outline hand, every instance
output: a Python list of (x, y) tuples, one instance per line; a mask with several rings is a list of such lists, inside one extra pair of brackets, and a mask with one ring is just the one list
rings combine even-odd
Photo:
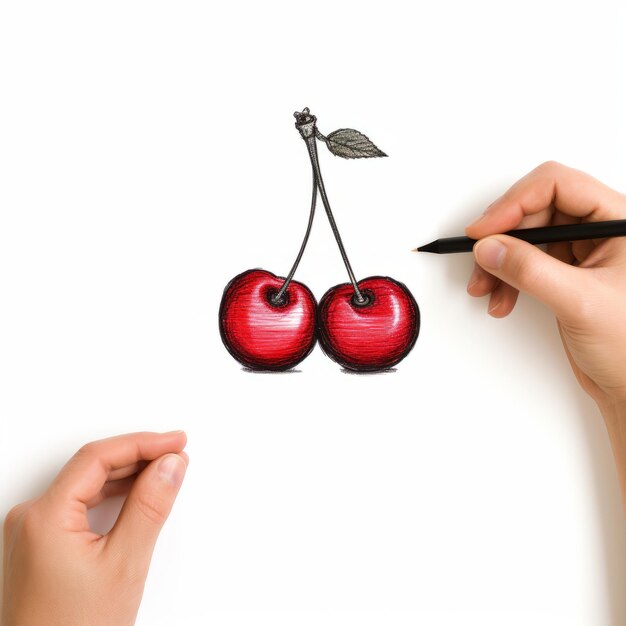
[[(2, 626), (122, 626), (134, 624), (154, 546), (160, 531), (171, 509), (185, 474), (189, 457), (182, 451), (186, 443), (186, 435), (179, 431), (165, 434), (139, 433), (119, 436), (87, 444), (66, 464), (47, 491), (40, 497), (16, 506), (6, 518), (4, 528), (4, 605), (2, 615)], [(86, 511), (109, 496), (129, 494), (114, 527), (107, 535), (102, 536), (90, 531)]]
[(613, 190), (586, 174), (550, 161), (538, 167), (511, 187), (506, 193), (489, 206), (483, 216), (466, 228), (467, 236), (481, 240), (473, 246), (477, 264), (468, 284), (468, 292), (473, 296), (490, 295), (489, 313), (495, 317), (504, 317), (514, 309), (519, 290), (524, 291), (547, 305), (555, 314), (565, 350), (578, 381), (602, 408), (626, 404), (626, 238), (617, 238), (549, 244), (546, 252), (528, 243), (504, 235), (488, 236), (517, 228), (569, 224), (584, 221), (626, 219), (626, 196)]

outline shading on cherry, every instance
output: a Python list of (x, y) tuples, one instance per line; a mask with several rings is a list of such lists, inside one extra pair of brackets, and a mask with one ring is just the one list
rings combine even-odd
[(220, 331), (223, 342), (232, 356), (245, 366), (252, 369), (280, 371), (292, 368), (310, 353), (316, 341), (315, 332), (316, 301), (310, 290), (304, 285), (292, 280), (287, 289), (278, 295), (286, 280), (261, 269), (251, 269), (237, 276), (227, 285), (221, 302), (219, 315)]
[(403, 284), (388, 277), (369, 277), (357, 283), (364, 302), (359, 303), (352, 284), (348, 283), (338, 285), (328, 290), (321, 300), (318, 309), (318, 338), (323, 351), (331, 358), (346, 368), (360, 372), (388, 369), (400, 362), (412, 349), (418, 337), (420, 324), (419, 308), (411, 293)]

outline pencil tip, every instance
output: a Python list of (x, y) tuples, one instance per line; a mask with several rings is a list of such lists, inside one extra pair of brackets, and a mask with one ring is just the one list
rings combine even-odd
[(424, 245), (417, 248), (416, 251), (423, 252), (437, 252), (437, 240), (432, 242)]

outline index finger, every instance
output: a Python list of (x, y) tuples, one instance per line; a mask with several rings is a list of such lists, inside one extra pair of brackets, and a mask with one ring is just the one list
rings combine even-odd
[(186, 434), (181, 430), (167, 433), (139, 432), (117, 436), (89, 443), (82, 447), (68, 462), (62, 469), (44, 496), (54, 503), (75, 501), (86, 504), (98, 494), (113, 472), (142, 461), (151, 461), (165, 454), (181, 452), (186, 445)]
[(478, 220), (465, 229), (467, 236), (477, 239), (496, 233), (502, 233), (515, 228), (527, 217), (536, 216), (532, 226), (547, 225), (550, 221), (555, 209), (563, 214), (588, 221), (600, 221), (626, 218), (626, 197), (587, 174), (554, 162), (548, 162), (539, 166), (517, 182), (502, 196), (496, 200)]

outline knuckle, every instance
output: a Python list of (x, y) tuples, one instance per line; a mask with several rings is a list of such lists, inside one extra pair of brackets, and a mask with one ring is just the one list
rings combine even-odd
[(27, 538), (39, 536), (42, 526), (41, 519), (37, 510), (34, 506), (32, 506), (25, 509), (20, 516), (20, 523), (21, 531)]
[(88, 462), (92, 462), (98, 457), (97, 446), (93, 441), (89, 443), (85, 444), (78, 449), (72, 458), (70, 462), (73, 464), (78, 463), (80, 464)]
[(14, 527), (24, 510), (24, 502), (11, 508), (6, 515), (4, 521), (4, 527), (5, 531), (6, 531)]
[(167, 516), (167, 507), (163, 499), (153, 493), (139, 493), (135, 500), (135, 505), (139, 512), (149, 521), (154, 524), (161, 525), (164, 523)]
[(70, 462), (73, 465), (77, 464), (80, 466), (90, 466), (102, 463), (102, 448), (99, 444), (99, 442), (94, 441), (85, 444), (79, 448), (72, 458)]
[(564, 168), (562, 164), (554, 160), (547, 160), (539, 165), (536, 169), (541, 172), (551, 175), (556, 173)]
[(42, 527), (42, 515), (38, 506), (38, 499), (33, 498), (18, 504), (9, 510), (4, 519), (3, 529), (5, 537), (10, 533), (18, 531), (25, 533), (29, 536), (34, 536), (39, 535)]
[(75, 456), (80, 457), (92, 457), (95, 453), (98, 445), (94, 442), (89, 442), (80, 447)]

